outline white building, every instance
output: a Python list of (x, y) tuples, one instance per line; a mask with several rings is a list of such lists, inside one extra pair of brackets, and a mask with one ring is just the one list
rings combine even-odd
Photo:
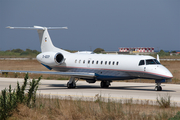
[(132, 47), (134, 48), (128, 47), (121, 47), (120, 49), (119, 47), (119, 52), (128, 52), (131, 53), (129, 52), (136, 53), (154, 53), (154, 47)]

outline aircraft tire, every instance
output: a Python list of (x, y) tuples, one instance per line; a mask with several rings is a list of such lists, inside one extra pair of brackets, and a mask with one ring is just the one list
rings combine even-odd
[(104, 81), (101, 81), (101, 85), (100, 83), (102, 89), (103, 87), (104, 89)]
[(67, 88), (71, 89), (69, 88), (75, 88), (76, 87), (75, 83), (74, 86), (72, 82), (71, 85), (68, 81), (67, 86)]
[(108, 86), (106, 81), (101, 81), (101, 88), (108, 88), (109, 86), (109, 84)]
[(162, 91), (162, 87), (160, 86), (156, 86), (155, 89), (157, 91)]
[(68, 81), (67, 86), (67, 88), (70, 88), (70, 85)]

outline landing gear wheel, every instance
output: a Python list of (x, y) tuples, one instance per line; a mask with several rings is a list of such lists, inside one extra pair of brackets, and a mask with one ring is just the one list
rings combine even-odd
[(102, 80), (100, 86), (101, 84), (101, 88), (104, 88), (105, 86), (103, 81)]
[(101, 81), (101, 88), (108, 88), (110, 84), (109, 81)]
[(156, 86), (155, 89), (157, 91), (162, 91), (162, 87), (160, 86)]
[(162, 91), (162, 87), (160, 85), (159, 87), (159, 91)]
[(158, 91), (162, 91), (161, 82), (158, 82), (158, 80), (154, 81), (156, 82), (156, 85), (155, 90)]
[(75, 82), (74, 84), (72, 83), (70, 83), (68, 82), (67, 84), (67, 88), (75, 88), (76, 86)]
[(69, 81), (68, 83), (67, 81), (67, 88), (75, 88), (76, 86), (75, 78), (73, 77), (71, 77)]

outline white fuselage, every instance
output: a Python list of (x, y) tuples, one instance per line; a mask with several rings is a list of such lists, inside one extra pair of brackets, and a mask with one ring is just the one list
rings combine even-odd
[[(119, 80), (140, 78), (153, 79), (171, 79), (172, 75), (167, 68), (160, 64), (152, 64), (146, 65), (146, 60), (155, 60), (155, 58), (150, 56), (136, 55), (119, 55), (99, 54), (78, 53), (63, 53), (64, 59), (63, 63), (57, 65), (51, 64), (47, 64), (47, 62), (50, 57), (48, 58), (41, 57), (47, 55), (51, 56), (51, 54), (44, 53), (40, 53), (42, 54), (36, 59), (40, 62), (47, 65), (53, 69), (57, 71), (68, 72), (84, 72), (95, 73), (96, 75), (96, 80)], [(139, 65), (140, 60), (144, 60), (144, 65)]]

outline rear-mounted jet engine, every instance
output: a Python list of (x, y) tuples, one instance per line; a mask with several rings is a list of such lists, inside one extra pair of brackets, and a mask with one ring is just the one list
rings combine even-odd
[(44, 65), (54, 66), (62, 64), (64, 61), (64, 57), (61, 53), (51, 52), (43, 52), (45, 53), (41, 53), (37, 55), (36, 59), (41, 63), (46, 64)]

